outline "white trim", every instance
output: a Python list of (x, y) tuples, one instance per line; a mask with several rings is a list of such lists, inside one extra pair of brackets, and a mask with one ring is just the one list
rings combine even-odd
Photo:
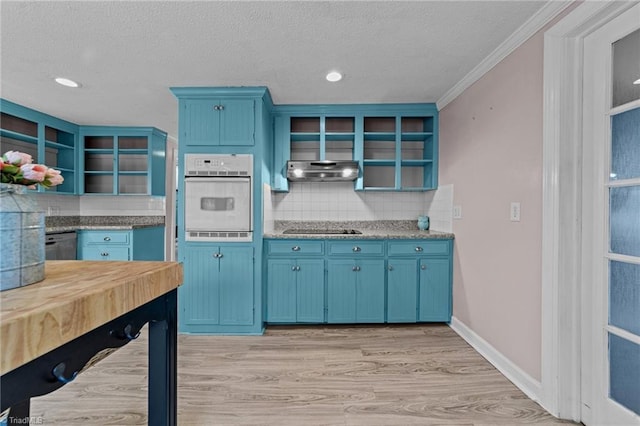
[(619, 254), (613, 253), (607, 253), (606, 255), (605, 253), (605, 258), (609, 260), (618, 261), (628, 263), (636, 264), (640, 264), (640, 257)]
[(580, 419), (580, 363), (573, 361), (580, 358), (580, 302), (575, 296), (580, 294), (580, 212), (581, 208), (580, 173), (580, 163), (582, 110), (569, 105), (581, 104), (581, 80), (582, 64), (581, 41), (559, 37), (546, 33), (544, 43), (543, 154), (542, 277), (542, 405), (555, 416), (576, 420)]
[(439, 111), (456, 98), (488, 72), (496, 65), (542, 28), (572, 3), (571, 1), (548, 1), (531, 17), (503, 42), (457, 83), (435, 102)]
[(621, 337), (638, 345), (640, 345), (640, 336), (637, 335), (625, 330), (611, 325), (606, 325), (604, 330), (619, 337)]
[(635, 186), (640, 185), (640, 178), (634, 178), (630, 179), (625, 179), (610, 181), (605, 184), (605, 186), (610, 187), (618, 187)]
[(615, 115), (640, 107), (640, 99), (612, 108), (609, 112), (610, 117), (611, 116)]
[(468, 343), (509, 380), (515, 385), (531, 399), (540, 404), (541, 384), (525, 372), (462, 322), (453, 316), (449, 327), (454, 331)]

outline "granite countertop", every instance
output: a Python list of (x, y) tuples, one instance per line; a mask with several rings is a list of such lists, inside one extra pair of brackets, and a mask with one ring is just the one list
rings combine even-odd
[(118, 230), (127, 230), (150, 227), (165, 226), (165, 216), (47, 216), (45, 220), (46, 233), (65, 232), (79, 230), (99, 230), (103, 229)]
[[(422, 231), (417, 228), (416, 220), (379, 220), (377, 221), (275, 221), (273, 232), (264, 233), (264, 238), (293, 239), (406, 239), (454, 239), (454, 233), (436, 231), (434, 230)], [(363, 232), (360, 234), (305, 234), (307, 233), (285, 234), (282, 232), (287, 229), (307, 229), (311, 230), (324, 229), (353, 229)]]

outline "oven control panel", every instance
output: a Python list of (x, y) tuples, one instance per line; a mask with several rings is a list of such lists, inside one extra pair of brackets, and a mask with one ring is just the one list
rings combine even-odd
[(249, 154), (185, 154), (185, 176), (251, 176), (253, 167), (253, 156)]

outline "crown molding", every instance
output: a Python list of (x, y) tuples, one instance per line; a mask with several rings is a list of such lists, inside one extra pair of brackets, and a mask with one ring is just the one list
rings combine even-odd
[(438, 110), (442, 109), (488, 72), (496, 65), (553, 19), (565, 9), (573, 3), (573, 1), (547, 1), (547, 3), (532, 16), (474, 68), (457, 83), (444, 94), (436, 103)]

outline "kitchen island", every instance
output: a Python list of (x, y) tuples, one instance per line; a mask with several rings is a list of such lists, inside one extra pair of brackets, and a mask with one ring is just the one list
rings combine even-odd
[(135, 339), (143, 326), (149, 322), (149, 425), (176, 425), (176, 350), (177, 338), (176, 315), (177, 288), (183, 281), (182, 265), (175, 262), (150, 262), (50, 261), (45, 264), (45, 281), (0, 293), (0, 362), (1, 412), (10, 407), (9, 424), (27, 424), (29, 419), (29, 401), (32, 397), (52, 392), (75, 378), (78, 373), (94, 364), (108, 354)]

